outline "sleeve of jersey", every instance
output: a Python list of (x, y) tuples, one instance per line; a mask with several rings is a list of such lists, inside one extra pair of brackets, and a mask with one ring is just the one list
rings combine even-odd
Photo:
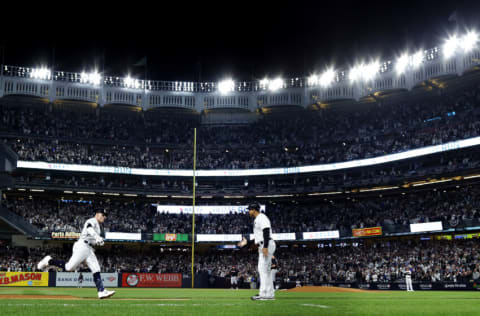
[(260, 227), (262, 231), (266, 228), (271, 228), (270, 222), (268, 218), (266, 216), (262, 216), (261, 220), (259, 222)]
[(97, 235), (97, 234), (94, 229), (92, 223), (88, 222), (87, 223), (87, 231), (88, 235), (93, 236), (91, 237), (96, 237)]

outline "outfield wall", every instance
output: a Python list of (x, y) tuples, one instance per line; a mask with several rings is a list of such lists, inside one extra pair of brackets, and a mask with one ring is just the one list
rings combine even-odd
[[(92, 273), (82, 273), (83, 277), (83, 282), (79, 283), (79, 277), (80, 273), (74, 272), (53, 272), (54, 276), (55, 283), (50, 286), (63, 287), (74, 287), (78, 286), (87, 287), (95, 287)], [(101, 276), (104, 286), (108, 288), (113, 287), (119, 287), (120, 282), (118, 273), (101, 273)]]
[[(105, 287), (111, 288), (115, 287), (162, 288), (191, 288), (191, 278), (187, 277), (183, 278), (181, 273), (101, 273), (102, 279)], [(79, 273), (73, 272), (4, 272), (0, 271), (0, 287), (12, 286), (33, 287), (76, 287), (80, 285), (78, 281)], [(476, 291), (480, 290), (480, 283), (472, 282), (413, 282), (413, 289), (417, 291)], [(355, 288), (369, 290), (398, 290), (402, 291), (406, 290), (406, 286), (404, 282), (396, 283), (353, 283), (338, 282), (334, 283), (310, 283), (301, 285), (308, 285), (328, 287)], [(195, 288), (230, 288), (230, 279), (218, 277), (210, 278), (207, 273), (195, 274)], [(82, 287), (95, 287), (92, 274), (85, 272)], [(295, 282), (281, 282), (280, 288), (293, 288), (299, 285)], [(244, 282), (239, 286), (242, 288), (250, 288), (250, 283)]]
[(44, 287), (49, 286), (50, 282), (49, 277), (49, 272), (0, 272), (0, 286), (17, 286), (40, 287)]
[[(475, 291), (480, 290), (480, 285), (475, 282), (412, 282), (413, 288), (416, 291), (448, 291), (453, 290), (457, 291), (461, 290), (466, 291)], [(315, 283), (312, 285), (319, 286), (333, 286), (345, 288), (355, 288), (369, 290), (406, 290), (406, 285), (404, 281), (400, 283)], [(287, 288), (292, 288), (296, 286), (296, 283), (290, 282), (284, 285)]]

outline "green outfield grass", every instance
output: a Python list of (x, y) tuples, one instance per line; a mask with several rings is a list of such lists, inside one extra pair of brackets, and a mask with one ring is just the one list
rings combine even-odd
[(77, 297), (82, 299), (55, 300), (49, 299), (0, 299), (0, 308), (2, 315), (84, 315), (88, 316), (99, 315), (261, 315), (436, 315), (480, 315), (480, 292), (418, 292), (411, 293), (394, 291), (375, 293), (298, 293), (277, 291), (275, 301), (251, 301), (250, 296), (256, 294), (255, 290), (203, 289), (138, 289), (118, 288), (115, 296), (105, 300), (96, 300), (96, 290), (92, 288), (12, 288), (0, 288), (0, 295), (12, 294), (33, 295), (67, 295)]

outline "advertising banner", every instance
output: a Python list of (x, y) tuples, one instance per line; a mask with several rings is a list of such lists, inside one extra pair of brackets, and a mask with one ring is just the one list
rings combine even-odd
[(153, 236), (153, 240), (156, 241), (171, 241), (184, 242), (188, 242), (188, 234), (172, 234), (154, 233)]
[[(276, 241), (279, 241), (296, 240), (296, 238), (295, 233), (272, 233), (272, 239)], [(252, 242), (254, 239), (254, 234), (250, 234), (249, 237), (249, 238)]]
[(54, 239), (76, 239), (80, 238), (81, 233), (79, 232), (52, 232), (51, 234), (51, 238)]
[[(480, 290), (480, 286), (477, 286), (476, 283), (464, 283), (442, 282), (413, 282), (413, 289), (416, 291), (446, 291), (444, 290), (452, 291), (450, 290), (459, 291), (475, 291)], [(406, 285), (404, 281), (399, 283), (332, 283), (315, 283), (315, 285), (324, 286), (332, 286), (348, 288), (358, 288), (368, 290), (395, 290), (406, 291)]]
[(242, 240), (242, 235), (240, 234), (197, 234), (197, 241), (200, 242), (237, 242)]
[(309, 240), (332, 239), (339, 238), (339, 231), (337, 230), (333, 231), (329, 231), (311, 232), (303, 232), (303, 239), (305, 240)]
[(355, 237), (374, 236), (381, 236), (382, 234), (382, 227), (368, 227), (370, 228), (352, 229), (352, 235)]
[[(244, 214), (248, 213), (248, 205), (200, 205), (195, 207), (195, 215), (201, 215), (238, 214)], [(153, 204), (157, 207), (157, 212), (161, 214), (193, 214), (193, 207), (186, 205), (165, 205)], [(260, 210), (265, 213), (265, 205), (260, 205)]]
[(133, 233), (113, 232), (106, 232), (106, 240), (141, 240), (141, 233)]
[(411, 233), (412, 232), (422, 232), (442, 230), (443, 228), (441, 220), (436, 222), (422, 223), (414, 224), (410, 224)]
[[(83, 281), (81, 284), (78, 280), (80, 273), (74, 272), (56, 272), (56, 287), (75, 287), (79, 286), (86, 287), (96, 287), (94, 282), (92, 273), (82, 273), (83, 277)], [(117, 273), (100, 273), (104, 286), (109, 288), (112, 287), (118, 287), (118, 279), (119, 277)]]
[(296, 238), (295, 233), (272, 233), (272, 236), (273, 240), (296, 240)]
[(122, 287), (182, 287), (182, 274), (178, 273), (122, 273)]
[(0, 272), (0, 286), (25, 286), (46, 287), (48, 286), (49, 274), (48, 272)]

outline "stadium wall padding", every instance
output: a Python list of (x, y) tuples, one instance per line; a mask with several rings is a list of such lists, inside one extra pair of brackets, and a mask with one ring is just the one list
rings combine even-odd
[[(475, 291), (480, 290), (480, 283), (478, 284), (474, 282), (463, 283), (457, 282), (458, 283), (450, 282), (413, 282), (413, 289), (416, 291), (448, 291), (453, 290), (457, 291), (462, 290)], [(369, 290), (399, 290), (406, 291), (406, 285), (404, 281), (400, 283), (315, 283), (312, 285), (319, 286), (334, 286), (344, 288), (353, 288)], [(290, 282), (288, 283), (284, 283), (282, 287), (285, 288), (292, 288), (296, 286), (296, 282)]]

